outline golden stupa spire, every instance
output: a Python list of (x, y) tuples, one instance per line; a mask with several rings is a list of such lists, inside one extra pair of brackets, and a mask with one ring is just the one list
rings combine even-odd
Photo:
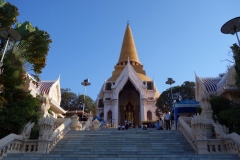
[(135, 62), (140, 63), (137, 52), (134, 41), (132, 33), (130, 28), (129, 21), (127, 23), (126, 31), (125, 29), (125, 34), (123, 40), (122, 46), (119, 59), (118, 62), (119, 63), (123, 62), (127, 62), (129, 57), (131, 62)]
[(142, 81), (148, 81), (152, 80), (150, 78), (146, 76), (146, 72), (143, 69), (143, 65), (140, 63), (136, 49), (132, 33), (128, 21), (124, 36), (121, 50), (120, 55), (118, 62), (114, 67), (115, 68), (113, 72), (112, 73), (112, 77), (109, 78), (108, 81), (112, 81), (112, 82), (116, 81), (126, 66), (127, 64), (131, 65)]

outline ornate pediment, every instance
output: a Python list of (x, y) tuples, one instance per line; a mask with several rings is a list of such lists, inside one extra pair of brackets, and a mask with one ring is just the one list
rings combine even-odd
[(130, 64), (129, 60), (126, 66), (120, 75), (117, 79), (115, 83), (112, 87), (112, 99), (117, 99), (119, 93), (127, 82), (129, 79), (137, 91), (138, 90), (140, 94), (140, 98), (147, 98), (146, 93), (147, 91), (145, 85), (144, 86), (143, 82), (138, 76), (136, 72)]
[(58, 80), (54, 82), (54, 83), (51, 87), (49, 93), (49, 97), (50, 97), (59, 105), (60, 105), (61, 99), (61, 94), (60, 85), (60, 81), (58, 78)]

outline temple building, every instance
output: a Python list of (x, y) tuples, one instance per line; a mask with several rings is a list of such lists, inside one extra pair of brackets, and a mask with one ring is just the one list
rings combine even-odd
[(230, 67), (226, 73), (220, 74), (216, 77), (200, 77), (196, 75), (195, 76), (196, 88), (195, 92), (195, 96), (197, 101), (201, 101), (201, 98), (203, 94), (205, 91), (210, 95), (216, 96), (220, 96), (228, 99), (238, 103), (240, 102), (240, 96), (239, 98), (240, 91), (236, 85), (235, 84), (235, 76), (236, 72), (234, 66), (236, 65), (234, 65)]
[(66, 114), (67, 111), (66, 111), (60, 107), (61, 97), (60, 81), (60, 77), (56, 80), (47, 81), (43, 81), (37, 82), (34, 78), (29, 75), (31, 74), (26, 74), (26, 82), (24, 88), (23, 86), (23, 90), (29, 91), (32, 96), (35, 97), (39, 96), (40, 95), (47, 97), (48, 100), (47, 100), (50, 106), (51, 111), (51, 115), (55, 118), (62, 118), (66, 117), (63, 115)]
[(135, 126), (140, 125), (143, 121), (152, 120), (156, 120), (155, 112), (156, 108), (155, 104), (157, 99), (160, 95), (154, 83), (154, 80), (150, 79), (146, 74), (145, 70), (143, 70), (143, 66), (139, 60), (133, 37), (129, 24), (127, 24), (123, 40), (120, 54), (119, 59), (115, 66), (111, 77), (105, 81), (101, 89), (97, 99), (98, 105), (97, 111), (97, 115), (99, 115), (107, 122), (115, 125), (120, 124), (124, 124), (124, 121), (131, 121)]

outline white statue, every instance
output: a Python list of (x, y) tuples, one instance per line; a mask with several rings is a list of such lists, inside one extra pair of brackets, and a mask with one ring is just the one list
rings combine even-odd
[(95, 119), (92, 123), (94, 131), (95, 130), (99, 130), (101, 125), (101, 122), (97, 119)]
[(216, 123), (214, 122), (212, 123), (214, 128), (215, 134), (217, 139), (221, 139), (225, 138), (228, 133), (229, 133), (229, 129), (224, 125), (222, 125), (217, 122)]
[(82, 130), (88, 130), (92, 128), (92, 122), (90, 122), (89, 118), (84, 125)]
[(41, 106), (41, 113), (44, 118), (48, 113), (49, 108), (50, 110), (50, 102), (51, 98), (50, 100), (47, 95), (44, 93), (44, 94), (41, 98), (40, 100), (41, 104), (40, 108)]
[(90, 113), (88, 117), (89, 121), (92, 122), (93, 117), (92, 112), (91, 110)]
[(74, 114), (71, 118), (72, 119), (72, 123), (71, 128), (73, 130), (81, 130), (82, 129), (82, 125), (79, 121), (78, 119), (79, 119), (78, 115)]
[(24, 140), (29, 139), (30, 138), (31, 130), (33, 127), (35, 123), (36, 122), (31, 123), (30, 120), (24, 127), (24, 128), (21, 134), (22, 135)]
[(101, 121), (100, 123), (98, 119), (96, 119), (93, 121), (92, 122), (93, 118), (92, 111), (90, 111), (90, 113), (88, 117), (88, 119), (84, 125), (82, 129), (83, 130), (93, 130), (91, 129), (95, 130), (99, 130), (101, 125)]
[(200, 106), (201, 107), (203, 112), (205, 112), (211, 110), (211, 106), (210, 101), (209, 103), (210, 98), (209, 94), (205, 91), (202, 95)]
[(46, 117), (41, 118), (38, 124), (39, 124), (40, 128), (39, 137), (40, 140), (45, 140), (49, 139), (49, 138), (52, 134), (54, 130), (54, 126), (56, 119), (51, 116), (48, 114), (47, 113)]
[(192, 117), (191, 124), (192, 133), (191, 134), (193, 135), (194, 139), (207, 139), (206, 137), (205, 122), (204, 118), (200, 115), (198, 114), (196, 115), (195, 115)]
[(234, 132), (230, 134), (229, 133), (229, 129), (224, 125), (219, 124), (218, 122), (216, 123), (213, 122), (214, 129), (215, 133), (217, 139), (231, 139), (238, 143), (240, 143), (240, 135)]

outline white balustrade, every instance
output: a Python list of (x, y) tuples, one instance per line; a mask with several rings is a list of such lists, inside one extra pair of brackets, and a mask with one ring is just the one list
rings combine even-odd
[[(57, 126), (59, 126), (54, 131), (49, 140), (23, 140), (22, 136), (21, 135), (11, 134), (7, 136), (2, 139), (0, 139), (0, 160), (9, 153), (35, 153), (39, 152), (39, 142), (43, 142), (45, 143), (47, 148), (45, 148), (42, 150), (46, 152), (44, 153), (49, 153), (55, 146), (59, 141), (59, 140), (63, 138), (66, 133), (70, 130), (71, 119), (67, 118), (69, 119), (65, 119), (57, 120)], [(63, 123), (60, 125), (58, 124)]]
[(183, 134), (188, 141), (196, 152), (198, 154), (238, 154), (238, 157), (240, 157), (240, 147), (239, 138), (240, 136), (235, 134), (232, 136), (228, 136), (232, 138), (214, 139), (194, 139), (194, 137), (192, 135), (192, 131), (190, 126), (189, 125), (189, 119), (187, 118), (179, 117), (178, 122), (178, 128)]

